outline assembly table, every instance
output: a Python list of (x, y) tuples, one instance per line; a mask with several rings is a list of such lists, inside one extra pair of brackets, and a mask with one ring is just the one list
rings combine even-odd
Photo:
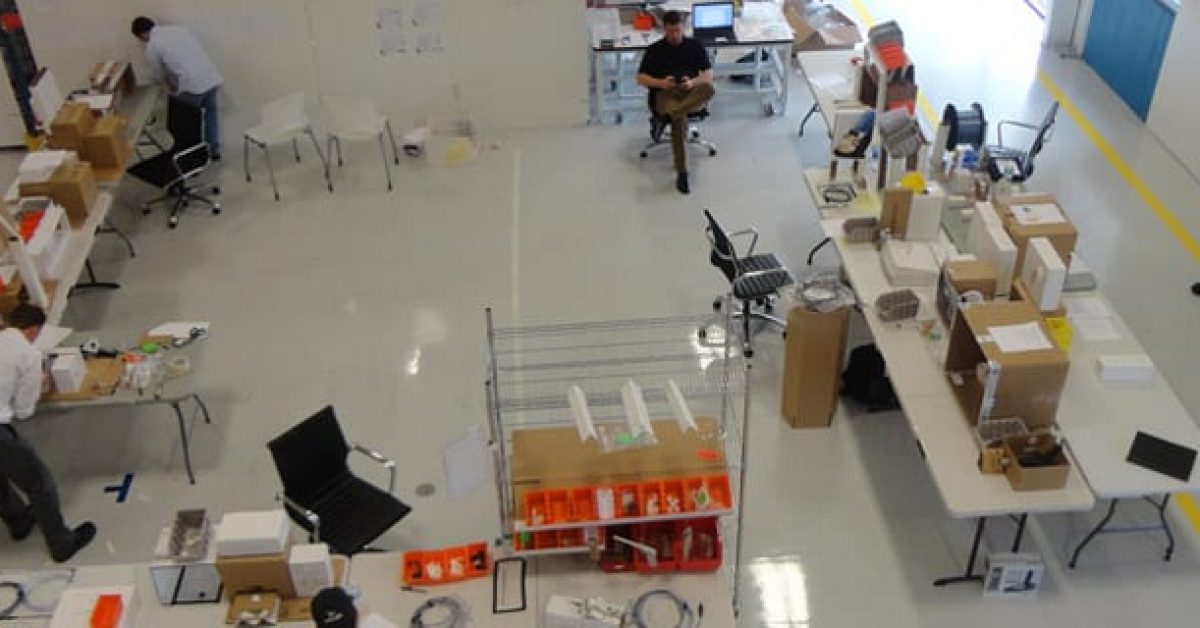
[[(191, 364), (189, 373), (180, 377), (164, 380), (148, 389), (140, 390), (119, 386), (113, 394), (88, 399), (47, 401), (39, 402), (39, 409), (59, 410), (63, 411), (113, 406), (167, 405), (172, 409), (178, 425), (187, 476), (190, 483), (195, 485), (195, 476), (190, 453), (190, 440), (187, 422), (183, 409), (184, 404), (192, 401), (202, 414), (206, 424), (212, 423), (207, 406), (194, 387), (196, 371), (202, 368), (206, 342), (205, 337), (201, 337), (180, 348), (165, 350), (164, 358), (168, 360), (185, 356)], [(66, 347), (78, 346), (90, 338), (98, 339), (102, 347), (121, 349), (134, 346), (143, 335), (137, 331), (76, 331), (61, 344)]]
[[(771, 1), (749, 1), (744, 3), (742, 14), (735, 17), (736, 41), (716, 43), (707, 46), (713, 62), (714, 77), (750, 76), (749, 85), (743, 86), (728, 81), (716, 86), (718, 94), (735, 91), (760, 97), (765, 115), (783, 115), (787, 105), (790, 56), (794, 35), (780, 8)], [(591, 62), (591, 123), (602, 123), (610, 116), (619, 123), (625, 111), (647, 111), (646, 89), (636, 84), (636, 73), (645, 49), (663, 36), (661, 29), (638, 31), (622, 21), (618, 8), (589, 9), (587, 18), (590, 40)], [(725, 60), (723, 52), (736, 54), (747, 53), (748, 60)]]

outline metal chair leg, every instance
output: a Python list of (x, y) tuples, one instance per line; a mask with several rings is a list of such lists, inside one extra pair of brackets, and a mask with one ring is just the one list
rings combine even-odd
[[(328, 191), (332, 192), (334, 191), (334, 187), (332, 183), (330, 168), (326, 167), (324, 171)], [(336, 137), (332, 134), (330, 134), (327, 139), (327, 152), (332, 153), (334, 142), (336, 141)]]
[(399, 165), (400, 161), (399, 154), (399, 150), (389, 121), (385, 119), (385, 129), (388, 135), (392, 149), (395, 164)]
[(390, 171), (390, 167), (385, 143), (384, 138), (384, 133), (380, 132), (378, 136), (378, 140), (381, 151), (386, 178), (388, 191), (393, 191), (393, 185)]
[(251, 182), (251, 175), (249, 165), (249, 156), (250, 142), (249, 138), (244, 136), (243, 141), (243, 161), (245, 177), (247, 182)]
[(276, 179), (270, 154), (270, 147), (267, 145), (262, 145), (261, 147), (264, 153), (265, 157), (267, 163), (275, 200), (280, 201), (280, 196), (277, 185)]
[[(343, 168), (344, 164), (342, 149), (342, 145), (340, 137), (334, 137), (334, 145), (336, 149), (337, 159), (337, 165)], [(327, 152), (331, 161), (333, 157), (333, 153), (331, 150)]]
[(297, 138), (293, 137), (292, 139), (292, 143), (295, 159), (297, 163), (301, 162), (301, 157), (298, 146), (298, 142)]
[[(328, 170), (330, 166), (329, 162), (322, 150), (311, 126), (306, 129), (307, 136), (309, 136), (320, 161), (324, 170)], [(340, 144), (340, 140), (338, 140), (339, 146)]]

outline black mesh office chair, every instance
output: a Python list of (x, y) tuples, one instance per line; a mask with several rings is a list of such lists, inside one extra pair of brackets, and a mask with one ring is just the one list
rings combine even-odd
[[(647, 101), (650, 117), (650, 140), (639, 153), (640, 158), (647, 158), (650, 150), (656, 147), (670, 144), (671, 134), (671, 120), (669, 116), (657, 112), (655, 107), (656, 89), (649, 89)], [(718, 147), (710, 141), (703, 139), (696, 124), (708, 118), (711, 114), (706, 106), (688, 113), (689, 122), (687, 136), (687, 143), (705, 148), (710, 156), (716, 156)]]
[[(283, 484), (283, 499), (290, 518), (309, 532), (313, 542), (325, 542), (333, 552), (350, 556), (362, 550), (408, 514), (412, 509), (393, 495), (395, 480), (395, 463), (370, 449), (346, 441), (332, 406), (328, 406), (271, 441), (268, 445)], [(386, 492), (354, 475), (348, 467), (347, 458), (351, 451), (361, 453), (389, 470), (389, 486)]]
[[(710, 263), (721, 271), (730, 283), (732, 297), (742, 302), (741, 312), (731, 312), (731, 316), (742, 320), (744, 355), (750, 358), (753, 354), (751, 339), (750, 320), (757, 319), (786, 330), (786, 321), (769, 313), (776, 291), (794, 282), (792, 274), (775, 254), (754, 254), (758, 238), (758, 232), (752, 227), (727, 234), (708, 209), (703, 211), (707, 222), (705, 230), (710, 246)], [(745, 256), (739, 256), (731, 238), (750, 235), (750, 243)], [(714, 309), (719, 310), (726, 299), (720, 298), (713, 302)]]
[[(173, 140), (171, 147), (158, 155), (142, 161), (128, 168), (129, 174), (163, 190), (165, 194), (142, 204), (143, 214), (149, 214), (156, 203), (172, 202), (169, 227), (174, 229), (178, 224), (178, 215), (192, 200), (210, 206), (213, 215), (222, 213), (220, 204), (196, 192), (202, 187), (194, 180), (211, 165), (210, 148), (204, 136), (204, 109), (190, 104), (172, 95), (168, 101), (167, 128)], [(211, 194), (220, 194), (219, 187), (211, 186)]]
[[(1039, 126), (1018, 121), (1004, 120), (997, 125), (997, 137), (999, 144), (985, 146), (982, 153), (981, 166), (992, 182), (1006, 181), (1012, 183), (1021, 183), (1029, 179), (1033, 173), (1035, 159), (1048, 140), (1059, 109), (1059, 103), (1055, 100)], [(1003, 129), (1006, 125), (1024, 128), (1035, 132), (1031, 143), (1023, 148), (1016, 148), (1010, 145), (1006, 146), (1003, 140)]]

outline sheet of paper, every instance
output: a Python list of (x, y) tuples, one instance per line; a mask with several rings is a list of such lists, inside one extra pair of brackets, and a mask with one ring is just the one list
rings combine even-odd
[(61, 327), (53, 325), (44, 325), (34, 343), (35, 347), (44, 352), (59, 346), (73, 331), (71, 328)]
[(1068, 303), (1068, 315), (1070, 319), (1075, 320), (1090, 318), (1110, 318), (1111, 314), (1105, 304), (1100, 298), (1092, 296), (1087, 297), (1073, 298)]
[(398, 626), (382, 616), (380, 614), (372, 612), (371, 614), (362, 619), (359, 623), (359, 628), (398, 628)]
[(1011, 353), (1051, 349), (1053, 345), (1042, 330), (1040, 324), (1033, 322), (1023, 324), (989, 327), (987, 331), (1002, 352)]
[(199, 328), (207, 332), (211, 323), (205, 322), (169, 322), (158, 325), (149, 331), (147, 335), (154, 336), (169, 336), (173, 338), (189, 338), (192, 329)]
[(1119, 340), (1123, 337), (1110, 318), (1081, 318), (1073, 320), (1074, 326), (1079, 332), (1082, 339), (1086, 341)]
[(452, 498), (457, 498), (465, 495), (488, 483), (492, 476), (493, 460), (486, 433), (482, 425), (474, 425), (465, 436), (447, 446), (444, 450), (444, 465), (448, 495)]
[(1066, 218), (1055, 204), (1033, 204), (1029, 205), (1015, 205), (1011, 207), (1014, 218), (1017, 222), (1023, 225), (1057, 224), (1066, 222)]
[(79, 94), (72, 96), (72, 100), (76, 102), (81, 102), (87, 104), (90, 109), (104, 111), (110, 109), (113, 105), (114, 96), (111, 94)]

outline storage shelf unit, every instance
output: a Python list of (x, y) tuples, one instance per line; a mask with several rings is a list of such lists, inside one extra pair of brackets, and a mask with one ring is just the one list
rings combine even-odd
[[(521, 550), (520, 535), (724, 517), (725, 559), (738, 579), (747, 399), (748, 362), (740, 355), (740, 344), (728, 320), (711, 325), (699, 316), (603, 321), (504, 328), (494, 326), (491, 310), (486, 311), (488, 347), (485, 384), (499, 498), (500, 536), (517, 555), (588, 553), (588, 545)], [(603, 477), (608, 473), (643, 473), (627, 482), (668, 482), (690, 476), (728, 475), (728, 497), (707, 509), (605, 519), (569, 520), (533, 525), (525, 518), (523, 493), (533, 490), (570, 490), (582, 484), (613, 485), (619, 481)], [(568, 388), (578, 385), (584, 392), (598, 433), (627, 425), (621, 388), (630, 379), (639, 385), (660, 444), (637, 451), (603, 454), (600, 441), (581, 443), (568, 399)], [(679, 430), (667, 391), (670, 380), (678, 386), (699, 427), (695, 433)], [(672, 456), (683, 464), (706, 465), (676, 473), (630, 472), (631, 457), (655, 465)], [(548, 467), (570, 471), (575, 464), (588, 481), (568, 481), (559, 476), (532, 483), (524, 478)], [(529, 453), (549, 442), (563, 443), (540, 465), (528, 462)], [(696, 462), (700, 450), (708, 454), (706, 462)], [(697, 333), (707, 324), (704, 340)]]

